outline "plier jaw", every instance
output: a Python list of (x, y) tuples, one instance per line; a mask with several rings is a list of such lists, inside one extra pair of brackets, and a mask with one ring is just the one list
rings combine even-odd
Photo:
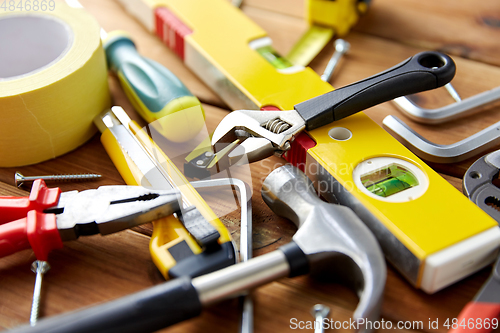
[(80, 236), (100, 233), (104, 235), (116, 232), (171, 215), (175, 212), (180, 210), (181, 196), (177, 190), (152, 190), (137, 186), (117, 185), (119, 186), (104, 186), (94, 189), (78, 192), (74, 191), (61, 193), (61, 203), (45, 212), (55, 211), (60, 212), (57, 216), (57, 226), (63, 240), (74, 240)]

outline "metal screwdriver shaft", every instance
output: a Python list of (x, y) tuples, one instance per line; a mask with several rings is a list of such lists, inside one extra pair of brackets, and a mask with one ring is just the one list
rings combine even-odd
[(347, 53), (350, 48), (350, 44), (346, 41), (342, 39), (337, 39), (334, 43), (335, 50), (325, 69), (324, 73), (320, 76), (323, 81), (329, 82), (334, 71), (342, 56), (346, 53)]
[(324, 324), (324, 319), (327, 318), (328, 314), (330, 313), (330, 309), (329, 307), (322, 304), (316, 304), (311, 310), (311, 314), (315, 319), (315, 326), (314, 324), (315, 329), (314, 333), (323, 333), (324, 331), (323, 322)]
[(102, 177), (98, 174), (78, 174), (56, 175), (34, 176), (25, 176), (18, 172), (16, 172), (15, 177), (15, 184), (19, 187), (26, 183), (31, 183), (38, 179), (41, 179), (45, 181), (53, 181), (57, 182), (72, 181), (88, 181), (97, 179)]
[(32, 305), (30, 319), (30, 325), (33, 326), (35, 325), (39, 316), (40, 308), (41, 295), (41, 291), (43, 275), (50, 269), (50, 264), (46, 261), (37, 260), (32, 263), (32, 268), (31, 266), (32, 271), (36, 273), (36, 277)]

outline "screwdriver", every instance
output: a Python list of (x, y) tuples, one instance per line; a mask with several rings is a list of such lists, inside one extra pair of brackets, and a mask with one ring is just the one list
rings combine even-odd
[[(204, 126), (205, 122), (204, 110), (200, 102), (174, 74), (162, 65), (139, 54), (132, 39), (125, 31), (113, 31), (108, 34), (101, 28), (101, 36), (109, 69), (116, 74), (128, 98), (136, 110), (153, 128), (170, 141), (177, 142), (184, 142), (195, 137)], [(65, 0), (68, 5), (75, 8), (84, 8), (77, 0)]]

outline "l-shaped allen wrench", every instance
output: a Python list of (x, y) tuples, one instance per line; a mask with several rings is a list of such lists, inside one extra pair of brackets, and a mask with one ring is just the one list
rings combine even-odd
[[(425, 160), (438, 163), (454, 163), (462, 161), (468, 158), (482, 153), (499, 144), (500, 144), (500, 121), (479, 132), (461, 141), (448, 145), (444, 145), (436, 144), (422, 137), (401, 120), (394, 116), (387, 116), (383, 121), (383, 127), (394, 136), (416, 155)], [(414, 103), (405, 96), (394, 99), (393, 101), (400, 110), (407, 116), (416, 122), (428, 124), (439, 124), (466, 116), (495, 106), (500, 105), (500, 87), (489, 90), (466, 99), (461, 100), (459, 95), (450, 84), (447, 84), (447, 89), (457, 102), (448, 105), (444, 107), (433, 109), (428, 109), (420, 107)]]
[(411, 151), (419, 157), (430, 162), (443, 163), (455, 163), (485, 152), (490, 149), (500, 144), (500, 121), (479, 132), (472, 135), (465, 139), (455, 143), (447, 145), (442, 145), (431, 142), (421, 136), (412, 129), (405, 123), (398, 118), (390, 115), (384, 118), (383, 123), (383, 127)]
[(500, 104), (500, 87), (495, 88), (462, 100), (456, 97), (456, 93), (451, 95), (455, 98), (456, 102), (439, 108), (431, 109), (422, 108), (414, 103), (405, 96), (394, 99), (393, 101), (400, 110), (407, 116), (416, 122), (428, 124), (439, 124), (469, 115), (495, 106)]

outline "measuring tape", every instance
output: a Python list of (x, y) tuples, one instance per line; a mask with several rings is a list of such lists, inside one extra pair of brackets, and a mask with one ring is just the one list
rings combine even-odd
[(307, 66), (327, 44), (335, 34), (340, 37), (346, 35), (350, 29), (358, 20), (360, 15), (365, 13), (368, 8), (369, 1), (351, 0), (339, 0), (335, 1), (315, 0), (306, 0), (306, 16), (309, 23), (310, 27), (285, 57), (295, 65)]
[(59, 156), (80, 146), (94, 135), (96, 131), (92, 119), (100, 112), (109, 107), (110, 101), (105, 57), (100, 40), (100, 27), (93, 17), (84, 11), (78, 10), (58, 2), (53, 11), (0, 11), (0, 44), (2, 48), (0, 55), (0, 121), (0, 167), (10, 167), (37, 163)]

